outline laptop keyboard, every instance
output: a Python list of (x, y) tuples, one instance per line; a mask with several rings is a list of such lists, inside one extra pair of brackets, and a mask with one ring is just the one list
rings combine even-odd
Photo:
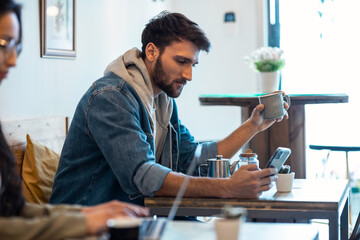
[(145, 219), (142, 224), (140, 229), (139, 236), (140, 234), (139, 239), (144, 240), (153, 240), (160, 239), (161, 236), (164, 231), (167, 222), (167, 218), (163, 217), (159, 217), (161, 218), (153, 219)]

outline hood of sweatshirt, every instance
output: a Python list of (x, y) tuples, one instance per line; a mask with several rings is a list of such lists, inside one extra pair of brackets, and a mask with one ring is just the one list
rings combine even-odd
[(153, 134), (156, 126), (155, 145), (155, 156), (157, 161), (159, 160), (165, 141), (173, 108), (173, 100), (163, 92), (154, 98), (153, 90), (149, 74), (145, 64), (141, 56), (141, 52), (136, 48), (132, 48), (111, 62), (104, 71), (104, 74), (112, 72), (128, 82), (135, 90), (140, 97), (150, 119)]

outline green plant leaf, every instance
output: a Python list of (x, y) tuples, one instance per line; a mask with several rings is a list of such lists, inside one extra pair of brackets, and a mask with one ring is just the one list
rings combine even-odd
[(261, 72), (272, 72), (277, 71), (283, 68), (285, 64), (285, 63), (284, 59), (280, 59), (276, 60), (267, 60), (256, 62), (254, 63), (257, 70)]

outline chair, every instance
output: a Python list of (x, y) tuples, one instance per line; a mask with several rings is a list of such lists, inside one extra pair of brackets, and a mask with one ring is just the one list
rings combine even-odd
[(360, 238), (360, 212), (357, 218), (357, 220), (351, 235), (349, 239), (350, 240), (359, 240)]
[[(349, 159), (348, 154), (349, 152), (360, 151), (360, 146), (339, 146), (321, 145), (309, 145), (309, 148), (313, 150), (327, 150), (329, 151), (326, 158), (326, 163), (329, 158), (330, 154), (331, 151), (344, 152), (345, 152), (346, 158), (346, 175), (350, 185), (350, 178)], [(349, 204), (349, 221), (351, 225), (351, 207)], [(359, 219), (359, 218), (358, 218), (357, 223), (358, 225)]]
[(345, 152), (346, 156), (346, 165), (347, 179), (350, 180), (349, 170), (348, 155), (349, 152), (358, 151), (360, 151), (360, 146), (334, 146), (316, 145), (309, 145), (309, 148), (315, 150), (329, 150), (329, 152), (327, 156), (327, 160), (328, 160), (330, 152), (333, 151), (340, 151)]
[(22, 179), (23, 189), (23, 194), (27, 202), (38, 203), (47, 203), (50, 197), (54, 178), (57, 168), (59, 159), (59, 155), (65, 140), (68, 128), (68, 117), (58, 116), (60, 117), (47, 117), (30, 119), (10, 120), (1, 122), (3, 131), (7, 142), (14, 154), (17, 168)]

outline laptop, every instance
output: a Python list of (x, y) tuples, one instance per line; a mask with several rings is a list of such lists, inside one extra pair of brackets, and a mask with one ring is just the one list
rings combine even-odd
[(163, 217), (155, 219), (145, 219), (141, 227), (140, 232), (140, 240), (151, 240), (160, 239), (163, 233), (168, 222), (173, 220), (175, 216), (182, 199), (187, 187), (190, 178), (188, 176), (194, 172), (196, 165), (201, 155), (202, 145), (199, 144), (195, 151), (194, 157), (188, 169), (185, 177), (175, 199), (168, 215), (168, 217)]

